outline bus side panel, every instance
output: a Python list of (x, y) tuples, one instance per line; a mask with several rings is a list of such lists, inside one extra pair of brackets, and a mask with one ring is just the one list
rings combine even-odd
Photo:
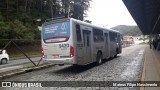
[[(82, 35), (82, 31), (80, 29), (80, 25), (77, 23), (73, 21), (72, 24), (73, 40), (75, 49), (75, 60), (76, 64), (81, 65), (83, 65), (83, 59), (84, 61), (83, 54), (83, 48), (84, 50), (83, 46)], [(76, 41), (79, 40), (76, 38), (80, 38), (80, 41)], [(77, 28), (76, 25), (79, 25)], [(76, 35), (81, 35), (79, 36)], [(78, 29), (79, 29), (79, 30), (78, 31)]]
[(104, 42), (98, 43), (94, 42), (94, 49), (93, 47), (94, 50), (93, 51), (94, 55), (93, 53), (94, 63), (96, 60), (97, 54), (99, 51), (102, 52), (103, 58), (107, 58), (106, 57), (105, 53), (106, 55), (105, 50)]
[(77, 46), (78, 50), (77, 48), (78, 52), (76, 52), (80, 54), (78, 54), (78, 58), (79, 58), (80, 55), (81, 59), (79, 59), (78, 60), (79, 64), (84, 65), (86, 65), (93, 62), (92, 55), (92, 28), (85, 25), (82, 25), (81, 23), (80, 28), (82, 40), (81, 41), (83, 42), (78, 42), (77, 40)]
[(71, 35), (70, 45), (73, 46), (74, 50), (74, 55), (72, 63), (73, 61), (73, 64), (77, 64), (77, 60), (76, 56), (77, 58), (76, 53), (76, 45), (75, 34), (75, 30), (73, 22), (74, 22), (71, 18), (70, 21), (70, 25), (71, 29), (70, 27)]
[(113, 41), (110, 41), (110, 57), (113, 57), (114, 53), (114, 45)]
[(118, 38), (119, 46), (119, 50), (118, 54), (122, 53), (122, 38), (121, 34), (117, 34), (119, 35)]
[(94, 45), (93, 43), (94, 47), (93, 46), (94, 52), (93, 50), (94, 54), (93, 57), (94, 55), (94, 61), (96, 61), (96, 59), (98, 52), (102, 54), (102, 58), (105, 58), (105, 48), (104, 35), (103, 29), (97, 28), (93, 28), (93, 41)]
[(104, 58), (106, 58), (106, 59), (110, 57), (110, 43), (109, 45), (110, 42), (109, 37), (109, 33), (106, 29), (104, 32), (104, 35), (105, 39), (104, 37), (105, 42), (104, 40), (105, 44), (104, 47), (105, 45), (105, 54), (104, 56), (103, 54)]
[(109, 32), (109, 39), (110, 43), (109, 41), (110, 51), (109, 50), (110, 53), (110, 57), (114, 56), (113, 55), (113, 46), (111, 45), (113, 45), (111, 32)]

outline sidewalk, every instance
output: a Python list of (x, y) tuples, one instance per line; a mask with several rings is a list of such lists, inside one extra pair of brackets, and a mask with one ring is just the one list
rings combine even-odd
[[(145, 50), (144, 59), (144, 63), (142, 76), (141, 81), (160, 81), (160, 51), (157, 51), (149, 48), (149, 44), (148, 46), (146, 46)], [(160, 87), (141, 87), (140, 90), (160, 90)]]

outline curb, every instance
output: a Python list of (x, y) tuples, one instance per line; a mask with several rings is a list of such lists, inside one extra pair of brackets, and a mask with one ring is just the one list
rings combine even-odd
[[(148, 48), (145, 48), (143, 58), (143, 62), (141, 70), (142, 68), (142, 72), (140, 76), (141, 76), (140, 79), (140, 81), (145, 81), (145, 75), (146, 71), (145, 73), (146, 65), (146, 49)], [(138, 90), (145, 90), (145, 88), (144, 87), (140, 87), (140, 89)]]
[(4, 79), (17, 75), (29, 72), (38, 70), (50, 67), (54, 66), (56, 64), (42, 64), (38, 66), (27, 67), (25, 68), (21, 68), (9, 71), (1, 73), (0, 74), (0, 80)]

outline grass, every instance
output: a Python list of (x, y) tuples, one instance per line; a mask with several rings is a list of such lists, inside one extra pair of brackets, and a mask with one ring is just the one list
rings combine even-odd
[[(39, 55), (41, 55), (41, 45), (26, 45), (24, 46), (19, 46), (24, 53), (28, 56)], [(6, 48), (7, 52), (8, 53), (10, 58), (18, 57), (22, 57), (25, 55), (23, 54), (22, 54), (18, 48), (14, 46), (15, 47), (11, 46), (13, 47), (8, 47)]]

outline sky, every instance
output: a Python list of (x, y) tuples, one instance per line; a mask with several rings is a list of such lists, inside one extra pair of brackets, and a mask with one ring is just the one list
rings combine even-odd
[(92, 21), (92, 24), (103, 27), (109, 28), (114, 27), (118, 25), (136, 25), (135, 21), (134, 20), (128, 11), (122, 0), (92, 0), (90, 3), (90, 7), (88, 11), (87, 12), (88, 17), (85, 19), (88, 20)]

